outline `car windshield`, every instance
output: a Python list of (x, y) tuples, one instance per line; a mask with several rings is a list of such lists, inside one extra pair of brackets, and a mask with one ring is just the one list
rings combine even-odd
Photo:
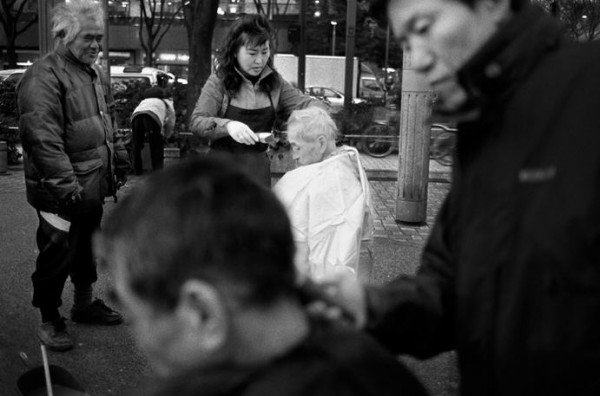
[(136, 85), (146, 85), (151, 86), (151, 81), (149, 77), (141, 76), (129, 76), (125, 77), (115, 76), (111, 76), (111, 84), (114, 91), (119, 92), (127, 90), (127, 88), (132, 87)]
[(307, 90), (307, 94), (319, 97), (336, 98), (342, 98), (343, 94), (340, 92), (332, 88), (320, 87), (309, 87)]
[(332, 89), (324, 89), (323, 92), (325, 97), (330, 98), (341, 98), (342, 96), (340, 93)]

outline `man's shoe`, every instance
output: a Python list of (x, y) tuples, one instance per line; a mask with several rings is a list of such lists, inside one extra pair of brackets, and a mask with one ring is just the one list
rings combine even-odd
[(58, 319), (42, 323), (38, 331), (39, 338), (48, 349), (56, 351), (66, 351), (73, 348), (73, 343), (69, 334), (66, 329), (65, 320), (64, 318)]
[(123, 322), (122, 316), (120, 314), (109, 307), (100, 299), (96, 299), (91, 304), (84, 308), (71, 308), (71, 317), (72, 321), (85, 324), (108, 325), (117, 325)]

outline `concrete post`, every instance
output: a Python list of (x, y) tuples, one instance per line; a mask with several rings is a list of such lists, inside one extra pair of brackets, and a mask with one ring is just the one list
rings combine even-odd
[(429, 170), (429, 153), (431, 101), (432, 95), (427, 83), (413, 68), (410, 54), (405, 50), (403, 58), (402, 91), (400, 123), (400, 136), (398, 178), (396, 202), (396, 220), (409, 223), (423, 223), (426, 219)]

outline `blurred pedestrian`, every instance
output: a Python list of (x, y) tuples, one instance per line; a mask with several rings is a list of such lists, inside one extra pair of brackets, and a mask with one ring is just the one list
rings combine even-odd
[(333, 271), (347, 271), (356, 275), (358, 268), (361, 244), (371, 239), (373, 228), (368, 180), (359, 158), (359, 153), (355, 148), (346, 146), (335, 147), (338, 134), (336, 125), (327, 112), (317, 107), (293, 111), (288, 121), (288, 138), (293, 159), (298, 163), (299, 167), (286, 173), (274, 187), (274, 191), (281, 200), (290, 218), (296, 246), (296, 264), (299, 272), (312, 277), (320, 277)]
[(292, 110), (312, 105), (325, 106), (319, 101), (303, 94), (280, 76), (273, 66), (272, 47), (274, 33), (265, 15), (249, 14), (237, 19), (233, 24), (226, 38), (219, 57), (216, 72), (211, 75), (204, 86), (191, 118), (190, 128), (196, 133), (210, 140), (211, 150), (229, 153), (238, 162), (246, 167), (250, 172), (267, 186), (271, 186), (270, 161), (267, 154), (268, 144), (258, 139), (257, 132), (271, 132), (275, 125), (285, 122)]
[(112, 99), (105, 75), (95, 63), (98, 57), (104, 32), (103, 12), (100, 4), (92, 0), (72, 0), (55, 7), (52, 30), (55, 40), (55, 50), (32, 65), (26, 72), (18, 88), (19, 125), (24, 154), (24, 164), (28, 202), (36, 209), (39, 221), (36, 237), (39, 253), (33, 275), (33, 305), (41, 311), (42, 323), (38, 333), (41, 341), (50, 349), (62, 351), (72, 348), (73, 343), (58, 309), (62, 303), (61, 296), (66, 280), (70, 276), (74, 286), (74, 302), (70, 319), (79, 323), (113, 325), (121, 323), (121, 316), (98, 299), (92, 301), (92, 284), (98, 279), (91, 248), (91, 235), (101, 224), (104, 198), (115, 194), (119, 186), (125, 182), (129, 166), (127, 153), (114, 131), (111, 111)]
[(339, 280), (336, 300), (390, 350), (426, 358), (454, 349), (458, 352), (462, 395), (600, 395), (600, 198), (600, 103), (599, 42), (569, 43), (559, 21), (526, 0), (382, 0), (375, 4), (387, 13), (393, 34), (411, 54), (411, 66), (438, 92), (433, 115), (458, 120), (457, 148), (452, 188), (438, 216), (423, 253), (421, 265), (415, 277), (403, 276), (380, 288), (359, 286), (351, 279)]
[(214, 155), (175, 165), (150, 176), (135, 194), (128, 195), (108, 216), (96, 247), (102, 261), (107, 263), (114, 277), (116, 294), (130, 320), (136, 341), (148, 357), (159, 377), (140, 391), (140, 395), (230, 395), (304, 395), (319, 396), (342, 395), (397, 396), (425, 395), (423, 387), (405, 367), (370, 338), (349, 326), (326, 320), (312, 320), (305, 312), (293, 262), (294, 246), (289, 222), (284, 209), (272, 192), (229, 160), (220, 160)]
[(153, 170), (162, 169), (164, 162), (164, 141), (172, 135), (176, 118), (172, 100), (167, 99), (167, 91), (159, 87), (150, 87), (144, 93), (144, 98), (135, 109), (132, 115), (132, 139), (133, 161), (135, 174), (139, 175), (143, 173), (142, 152), (145, 140), (149, 145), (151, 161)]

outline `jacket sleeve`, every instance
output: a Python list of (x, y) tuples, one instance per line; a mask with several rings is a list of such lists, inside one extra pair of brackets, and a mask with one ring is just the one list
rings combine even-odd
[(63, 101), (60, 83), (52, 72), (35, 73), (31, 70), (22, 80), (18, 88), (19, 129), (24, 150), (34, 167), (46, 189), (53, 195), (56, 200), (63, 202), (83, 191), (74, 172), (73, 167), (64, 147), (64, 131), (65, 117), (62, 105)]
[(196, 104), (190, 119), (190, 130), (202, 137), (211, 139), (212, 140), (228, 136), (229, 135), (225, 126), (230, 120), (219, 117), (219, 112), (222, 106), (225, 94), (225, 90), (221, 81), (215, 74), (212, 74), (207, 81), (202, 89), (201, 94)]
[(454, 319), (456, 310), (455, 281), (454, 265), (449, 242), (450, 207), (451, 197), (447, 196), (432, 232), (423, 252), (421, 265), (415, 277), (401, 276), (381, 288), (367, 287), (368, 320), (367, 328), (370, 333), (389, 349), (396, 353), (407, 353), (420, 358), (427, 358), (454, 348)]

